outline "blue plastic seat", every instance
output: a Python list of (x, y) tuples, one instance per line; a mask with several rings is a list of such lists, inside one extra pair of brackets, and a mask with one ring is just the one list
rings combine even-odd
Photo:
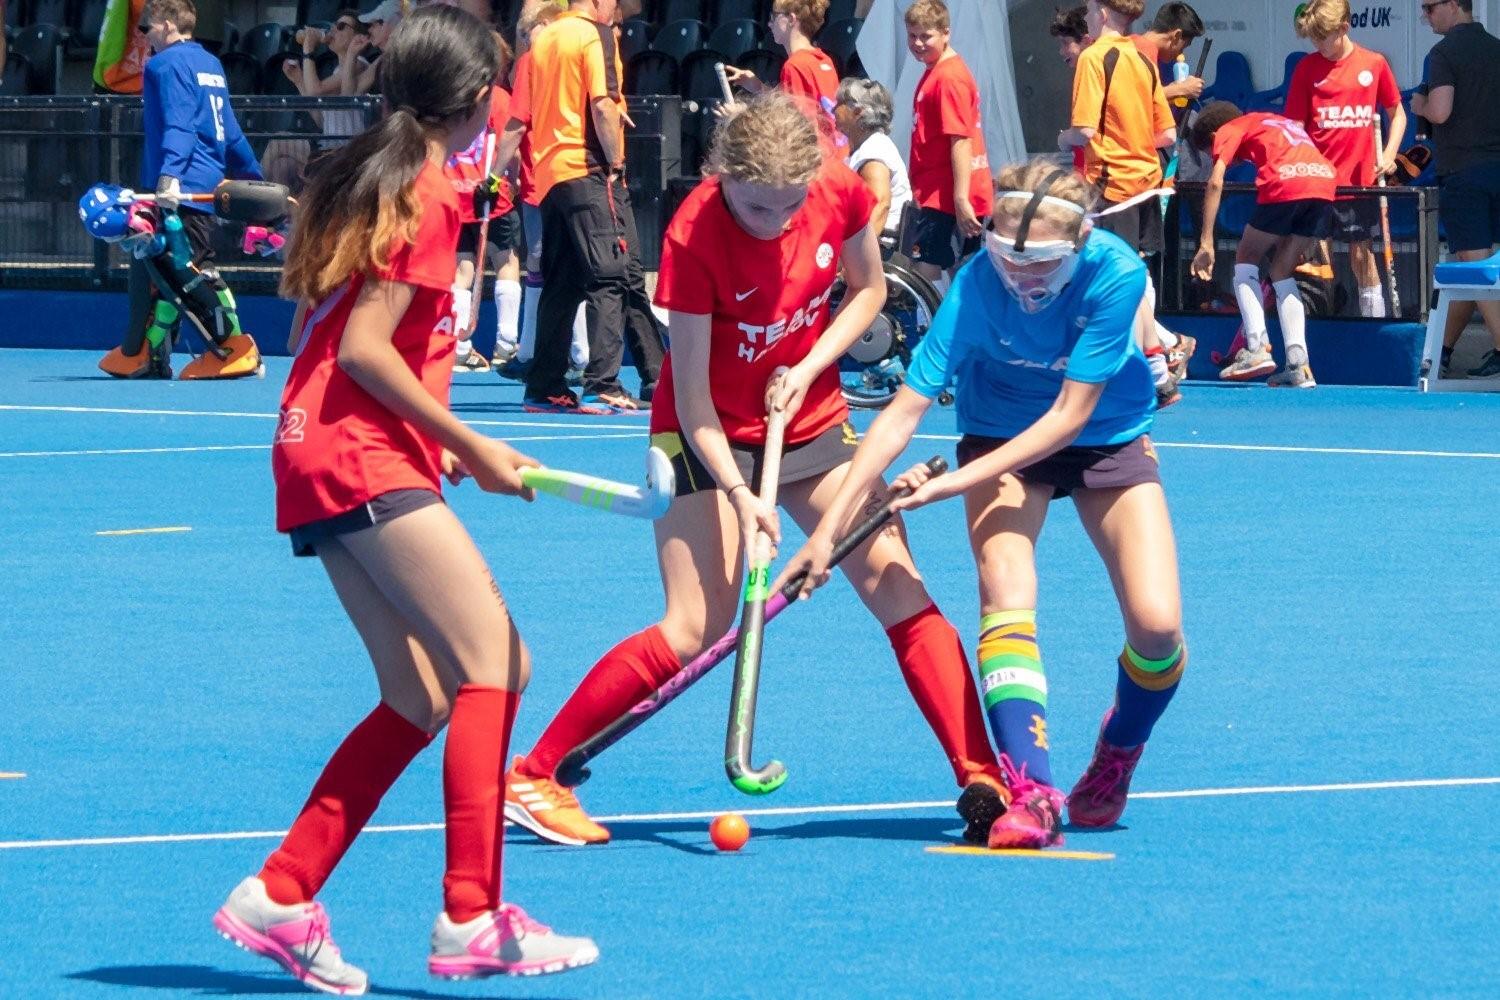
[(1487, 259), (1469, 262), (1459, 261), (1444, 262), (1437, 265), (1434, 272), (1435, 280), (1444, 285), (1455, 285), (1487, 287), (1500, 287), (1500, 253), (1496, 253)]
[(1216, 61), (1214, 83), (1206, 88), (1201, 99), (1205, 104), (1213, 99), (1229, 101), (1245, 111), (1256, 92), (1253, 83), (1249, 61), (1243, 53), (1233, 50), (1221, 52)]

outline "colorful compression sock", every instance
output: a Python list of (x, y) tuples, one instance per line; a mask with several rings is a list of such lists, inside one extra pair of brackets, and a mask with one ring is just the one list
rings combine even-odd
[(958, 785), (964, 788), (977, 773), (1000, 780), (1001, 774), (987, 736), (975, 686), (959, 635), (934, 604), (885, 630), (913, 698), (947, 754)]
[(1265, 309), (1257, 265), (1236, 263), (1234, 270), (1233, 287), (1235, 298), (1241, 312), (1248, 349), (1253, 355), (1268, 349)]
[(180, 320), (180, 312), (174, 304), (165, 298), (160, 298), (155, 303), (145, 335), (146, 342), (154, 349), (158, 349), (164, 344), (170, 345), (171, 338)]
[(522, 761), (520, 772), (535, 777), (551, 778), (558, 764), (567, 753), (603, 729), (665, 683), (681, 669), (682, 663), (656, 624), (621, 641), (596, 663), (548, 726), (529, 755)]
[(504, 824), (501, 808), (505, 762), (520, 693), (494, 687), (464, 683), (453, 702), (443, 762), (446, 862), (443, 884), (445, 912), (454, 923), (464, 923), (500, 906)]
[(1276, 296), (1278, 316), (1281, 325), (1287, 365), (1293, 367), (1309, 364), (1306, 341), (1306, 310), (1294, 277), (1272, 282)]
[(1161, 660), (1150, 660), (1140, 655), (1127, 643), (1118, 661), (1117, 688), (1115, 709), (1103, 733), (1105, 741), (1116, 747), (1131, 748), (1141, 745), (1149, 739), (1153, 726), (1163, 713), (1176, 691), (1187, 662), (1186, 646), (1179, 645), (1173, 653)]
[(1016, 768), (1023, 769), (1026, 777), (1047, 785), (1052, 785), (1046, 717), (1047, 685), (1036, 637), (1035, 610), (1019, 609), (991, 613), (982, 617), (978, 657), (984, 703), (997, 744)]
[(518, 350), (518, 330), (522, 296), (522, 285), (517, 281), (497, 278), (494, 285), (494, 292), (497, 305), (498, 322), (497, 329), (497, 349), (505, 349), (513, 352)]
[(312, 900), (375, 810), (382, 797), (408, 765), (431, 741), (433, 737), (382, 703), (348, 734), (326, 765), (295, 822), (277, 850), (267, 860), (259, 875), (272, 901), (288, 906)]

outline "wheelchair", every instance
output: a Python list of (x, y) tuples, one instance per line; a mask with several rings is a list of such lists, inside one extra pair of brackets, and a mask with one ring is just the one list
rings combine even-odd
[[(942, 296), (931, 283), (918, 274), (900, 250), (914, 207), (908, 203), (895, 234), (881, 237), (882, 262), (887, 294), (885, 305), (865, 332), (850, 347), (839, 363), (841, 387), (846, 402), (851, 408), (878, 409), (888, 404), (902, 384), (914, 349), (931, 325)], [(844, 297), (845, 286), (842, 277), (836, 283), (830, 299), (835, 309)], [(951, 396), (945, 392), (939, 401), (945, 405), (952, 404)]]

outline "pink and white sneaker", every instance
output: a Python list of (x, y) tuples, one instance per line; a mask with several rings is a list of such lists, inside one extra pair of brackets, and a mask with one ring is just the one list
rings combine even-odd
[(1000, 761), (1011, 796), (1009, 807), (990, 827), (987, 844), (990, 849), (1023, 849), (1038, 850), (1046, 847), (1063, 845), (1064, 839), (1061, 830), (1064, 797), (1057, 788), (1026, 778), (1024, 768), (1016, 770), (1007, 755), (1001, 754)]
[(1118, 747), (1106, 742), (1103, 733), (1114, 713), (1112, 708), (1104, 717), (1090, 764), (1069, 795), (1067, 801), (1069, 818), (1073, 824), (1083, 827), (1105, 827), (1115, 825), (1126, 807), (1131, 779), (1144, 750), (1145, 743), (1133, 748)]
[(599, 958), (598, 948), (590, 938), (563, 936), (529, 917), (522, 908), (513, 904), (503, 904), (498, 908), (462, 924), (455, 924), (445, 912), (439, 914), (432, 932), (429, 971), (434, 976), (451, 979), (470, 979), (498, 975), (536, 975), (560, 972), (591, 964)]
[(364, 995), (368, 987), (368, 976), (363, 970), (344, 961), (331, 936), (328, 916), (320, 902), (286, 905), (278, 904), (269, 898), (265, 885), (258, 877), (248, 877), (237, 886), (213, 918), (213, 923), (221, 935), (239, 947), (277, 962), (295, 978), (312, 989), (339, 995)]

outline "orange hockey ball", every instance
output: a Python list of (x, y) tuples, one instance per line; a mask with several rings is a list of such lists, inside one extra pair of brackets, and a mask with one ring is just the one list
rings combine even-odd
[(710, 826), (710, 837), (715, 846), (721, 851), (737, 851), (748, 841), (750, 834), (749, 826), (743, 816), (735, 813), (726, 813), (715, 817)]

